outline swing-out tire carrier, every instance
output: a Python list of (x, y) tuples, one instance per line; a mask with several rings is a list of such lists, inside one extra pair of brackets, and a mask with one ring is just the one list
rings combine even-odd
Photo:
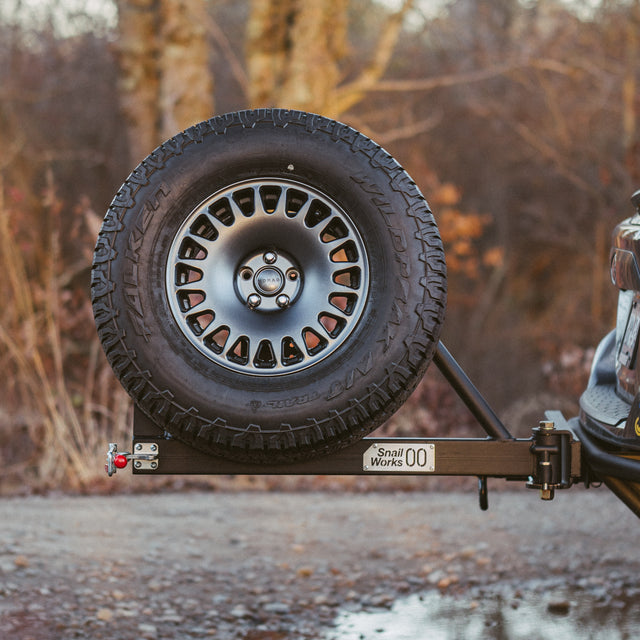
[(527, 487), (539, 489), (541, 498), (547, 500), (553, 499), (555, 490), (567, 488), (583, 479), (581, 444), (560, 412), (549, 412), (527, 439), (515, 439), (508, 431), (443, 344), (439, 343), (434, 361), (487, 434), (488, 438), (366, 438), (329, 455), (299, 462), (272, 464), (241, 462), (204, 453), (172, 437), (136, 407), (134, 411), (133, 453), (118, 453), (116, 444), (110, 445), (107, 461), (107, 471), (110, 476), (130, 460), (135, 474), (243, 475), (399, 475), (478, 476), (480, 505), (483, 510), (488, 506), (486, 481), (488, 477), (527, 482)]
[[(556, 488), (566, 488), (581, 478), (580, 444), (560, 413), (553, 413), (552, 419), (542, 422), (530, 439), (459, 438), (365, 438), (346, 448), (327, 456), (295, 463), (271, 465), (238, 462), (205, 454), (177, 440), (166, 437), (165, 433), (137, 409), (134, 416), (133, 473), (140, 474), (299, 475), (421, 475), (490, 477), (524, 481), (544, 492), (551, 492)], [(148, 457), (136, 460), (135, 451), (158, 451), (152, 466)]]
[(525, 482), (527, 487), (538, 489), (543, 500), (552, 500), (556, 489), (565, 489), (581, 482), (587, 487), (603, 481), (634, 513), (640, 517), (640, 463), (631, 452), (603, 448), (586, 434), (579, 417), (567, 421), (560, 411), (549, 411), (527, 439), (515, 439), (480, 395), (469, 379), (443, 345), (439, 343), (435, 362), (487, 434), (487, 438), (382, 438), (368, 437), (329, 455), (299, 462), (272, 464), (240, 462), (202, 452), (172, 437), (136, 407), (134, 411), (132, 452), (118, 452), (117, 445), (110, 445), (106, 468), (110, 476), (131, 461), (134, 474), (227, 475), (333, 475), (478, 476), (480, 507), (487, 510), (487, 477)]

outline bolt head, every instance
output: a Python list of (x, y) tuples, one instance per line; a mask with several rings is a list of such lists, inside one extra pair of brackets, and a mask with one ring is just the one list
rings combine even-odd
[(252, 294), (248, 296), (247, 300), (247, 304), (249, 308), (254, 309), (258, 307), (261, 303), (262, 299), (261, 298), (258, 294)]
[(272, 264), (276, 262), (277, 260), (277, 254), (272, 251), (268, 251), (263, 254), (263, 259), (266, 264)]
[(279, 295), (276, 299), (276, 303), (280, 308), (285, 309), (289, 307), (290, 305), (290, 299), (287, 295), (281, 294), (283, 295)]

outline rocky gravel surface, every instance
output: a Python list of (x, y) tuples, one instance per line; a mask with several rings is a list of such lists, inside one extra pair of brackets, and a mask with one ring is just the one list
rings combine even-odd
[(514, 611), (534, 598), (543, 602), (548, 615), (570, 616), (572, 609), (585, 605), (629, 616), (640, 616), (633, 603), (640, 598), (640, 548), (637, 543), (640, 522), (605, 488), (586, 491), (575, 487), (547, 504), (525, 489), (490, 495), (490, 511), (481, 512), (472, 493), (195, 493), (86, 497), (36, 497), (0, 500), (0, 638), (10, 640), (210, 638), (234, 640), (332, 639), (342, 637), (335, 622), (343, 615), (389, 610), (397, 601), (411, 597), (432, 601), (434, 596), (455, 601), (459, 611), (479, 611), (499, 601)]

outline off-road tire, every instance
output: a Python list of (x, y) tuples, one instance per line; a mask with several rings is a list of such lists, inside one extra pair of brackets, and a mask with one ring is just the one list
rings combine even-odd
[(110, 206), (98, 238), (92, 273), (92, 302), (99, 337), (114, 372), (141, 411), (170, 434), (205, 452), (243, 461), (278, 464), (325, 454), (359, 440), (391, 416), (415, 388), (433, 357), (444, 317), (446, 290), (444, 253), (435, 221), (422, 194), (401, 166), (377, 144), (348, 126), (317, 115), (275, 108), (226, 114), (191, 127), (158, 147), (127, 178)]

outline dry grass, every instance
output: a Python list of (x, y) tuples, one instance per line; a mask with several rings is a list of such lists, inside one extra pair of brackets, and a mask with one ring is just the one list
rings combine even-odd
[[(70, 268), (64, 265), (60, 239), (61, 230), (52, 225), (47, 237), (23, 246), (23, 237), (25, 212), (6, 202), (3, 186), (0, 182), (0, 295), (4, 303), (0, 309), (0, 365), (5, 380), (0, 390), (0, 453), (3, 472), (0, 491), (15, 491), (19, 488), (38, 491), (60, 488), (80, 490), (87, 489), (103, 471), (106, 442), (121, 439), (128, 433), (130, 404), (128, 398), (115, 382), (94, 332), (89, 300), (83, 292), (69, 285), (78, 273), (88, 274), (88, 264)], [(51, 201), (44, 204), (54, 222), (57, 202)]]

